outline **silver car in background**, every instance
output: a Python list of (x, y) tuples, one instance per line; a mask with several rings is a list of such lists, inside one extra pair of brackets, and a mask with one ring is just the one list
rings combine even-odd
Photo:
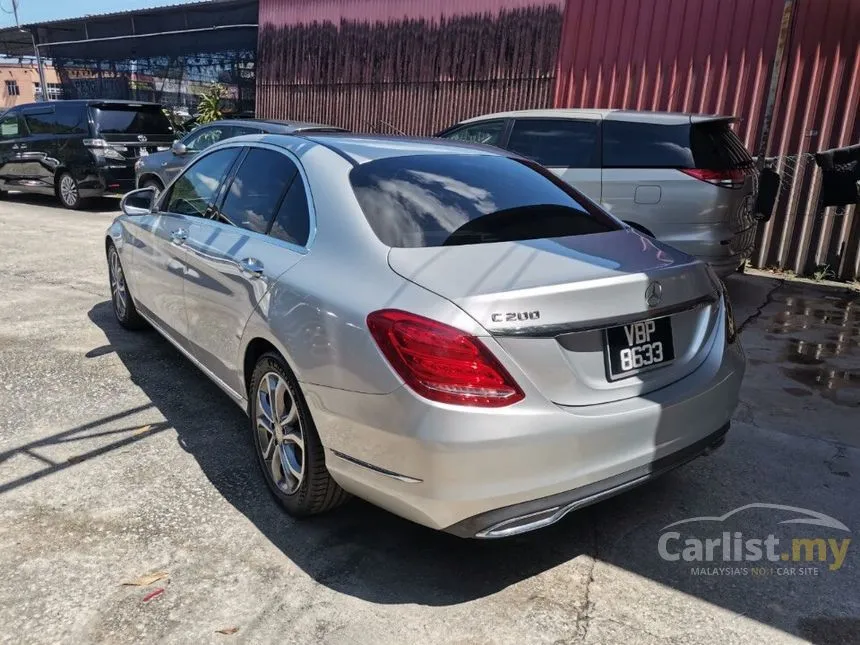
[(216, 121), (199, 126), (172, 144), (170, 150), (149, 154), (142, 154), (134, 165), (137, 188), (151, 187), (160, 192), (192, 160), (202, 151), (215, 144), (230, 138), (239, 136), (268, 133), (275, 134), (288, 134), (304, 132), (338, 131), (345, 132), (342, 128), (320, 124), (297, 121), (265, 120), (258, 119), (231, 119)]
[(752, 254), (756, 234), (755, 193), (758, 185), (753, 160), (731, 127), (733, 117), (618, 110), (554, 109), (507, 112), (471, 118), (437, 135), (448, 139), (486, 144), (505, 148), (537, 161), (630, 225), (710, 264), (721, 277), (732, 273)]
[(505, 537), (554, 523), (570, 511), (643, 482), (712, 449), (724, 441), (746, 365), (723, 284), (706, 265), (621, 223), (536, 163), (494, 148), (425, 139), (311, 133), (300, 136), (250, 136), (217, 144), (195, 159), (154, 202), (150, 188), (129, 193), (105, 240), (115, 317), (128, 329), (151, 324), (247, 412), (259, 462), (271, 491), (292, 515), (325, 512), (353, 494), (418, 523), (465, 537)]

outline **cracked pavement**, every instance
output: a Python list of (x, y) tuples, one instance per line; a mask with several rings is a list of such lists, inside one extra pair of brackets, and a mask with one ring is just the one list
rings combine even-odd
[[(734, 276), (727, 280), (750, 361), (734, 426), (723, 448), (644, 486), (574, 514), (549, 529), (502, 541), (466, 541), (416, 526), (356, 500), (334, 513), (302, 522), (287, 517), (270, 497), (257, 470), (242, 413), (155, 332), (135, 334), (120, 330), (111, 317), (102, 239), (117, 202), (104, 200), (93, 211), (69, 212), (54, 207), (49, 200), (13, 196), (0, 204), (0, 455), (0, 562), (6, 583), (0, 589), (0, 643), (437, 643), (647, 643), (860, 642), (860, 591), (857, 550), (851, 545), (839, 570), (815, 562), (819, 575), (692, 575), (690, 562), (661, 560), (657, 543), (666, 526), (685, 518), (720, 515), (750, 503), (778, 504), (825, 513), (855, 531), (860, 527), (860, 424), (860, 300), (844, 292), (786, 283), (761, 275)], [(738, 515), (725, 529), (757, 537), (770, 534), (814, 536), (809, 527), (780, 523), (787, 515), (755, 508)], [(122, 584), (155, 571), (168, 577), (144, 587)], [(158, 587), (165, 592), (143, 602)]]

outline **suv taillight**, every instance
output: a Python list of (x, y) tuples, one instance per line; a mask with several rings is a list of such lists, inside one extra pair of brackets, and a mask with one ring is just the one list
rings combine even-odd
[(679, 169), (684, 173), (696, 179), (722, 187), (733, 188), (742, 188), (745, 182), (745, 173), (742, 169), (722, 170), (696, 169)]
[(512, 377), (479, 339), (454, 327), (408, 312), (390, 309), (373, 312), (367, 316), (368, 329), (385, 357), (399, 376), (418, 394), (430, 400), (449, 404), (482, 407), (503, 407), (523, 400), (524, 394)]

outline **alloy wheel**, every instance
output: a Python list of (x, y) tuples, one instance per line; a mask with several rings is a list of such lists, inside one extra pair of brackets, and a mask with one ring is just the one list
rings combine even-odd
[(305, 463), (304, 436), (298, 408), (285, 379), (277, 372), (267, 372), (258, 383), (256, 397), (256, 431), (258, 435), (258, 448), (274, 484), (285, 494), (291, 495), (299, 489), (304, 479)]
[(62, 201), (68, 206), (74, 206), (78, 200), (78, 191), (77, 186), (73, 178), (69, 174), (64, 174), (61, 179), (60, 186), (60, 193)]
[(109, 255), (109, 262), (110, 284), (115, 311), (118, 318), (123, 319), (127, 311), (127, 289), (122, 268), (118, 254), (115, 248), (111, 248)]

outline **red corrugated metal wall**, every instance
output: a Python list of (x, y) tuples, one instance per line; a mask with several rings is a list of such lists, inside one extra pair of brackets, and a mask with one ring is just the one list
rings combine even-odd
[[(599, 107), (735, 114), (742, 119), (736, 128), (751, 150), (756, 151), (767, 92), (770, 66), (775, 54), (785, 0), (568, 0), (556, 74), (555, 107)], [(860, 142), (860, 36), (860, 0), (796, 0), (794, 25), (787, 49), (787, 73), (774, 115), (771, 143), (766, 156), (775, 158), (784, 181), (773, 219), (759, 230), (759, 248), (752, 261), (759, 266), (775, 266), (805, 273), (823, 265), (845, 279), (858, 273), (858, 216), (851, 207), (841, 214), (830, 208), (819, 218), (816, 206), (821, 178), (809, 153)]]
[(461, 119), (500, 109), (550, 106), (552, 99), (553, 75), (560, 36), (564, 0), (435, 0), (423, 2), (400, 0), (261, 0), (258, 54), (258, 90), (257, 111), (259, 116), (314, 120), (364, 131), (430, 134)]

